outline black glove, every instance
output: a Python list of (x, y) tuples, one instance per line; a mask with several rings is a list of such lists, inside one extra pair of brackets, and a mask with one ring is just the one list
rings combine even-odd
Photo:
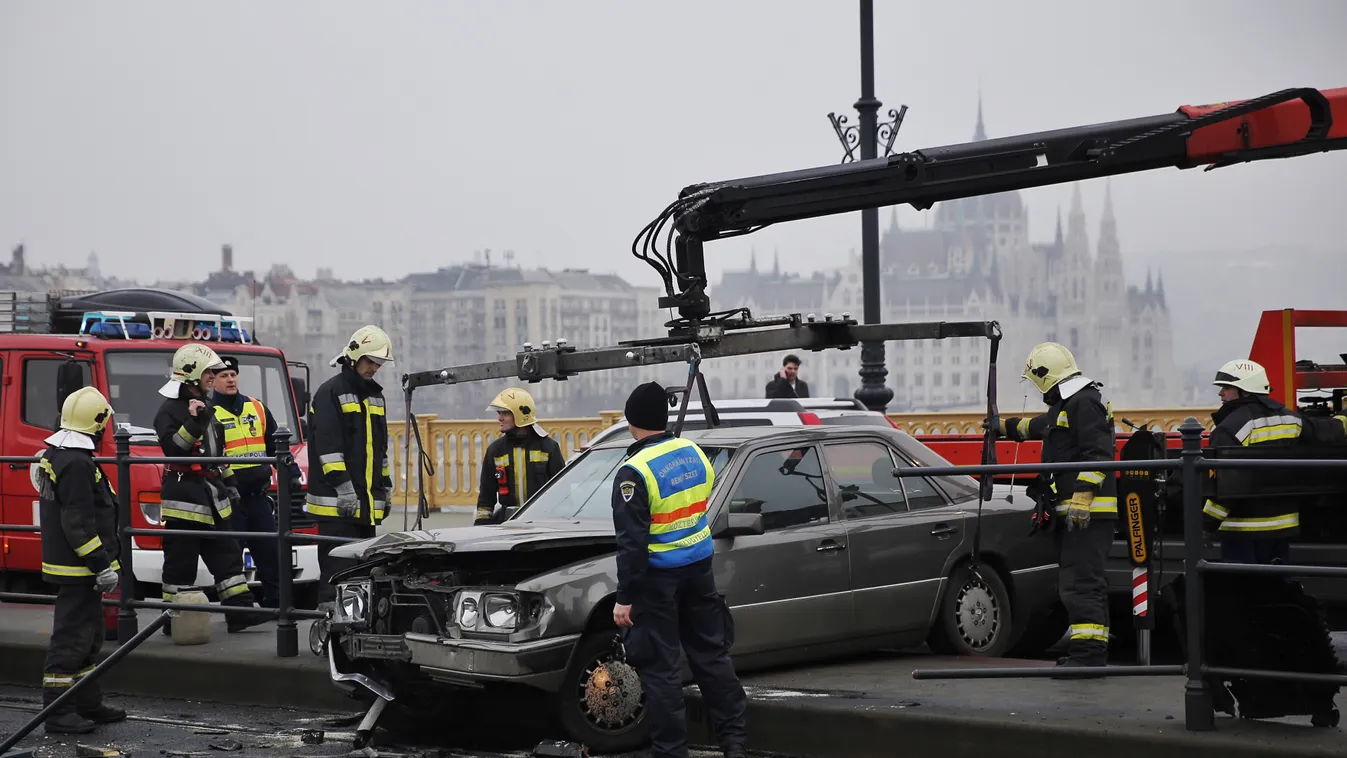
[(237, 488), (230, 485), (227, 489), (227, 495), (231, 508), (237, 508), (241, 500), (240, 494)]

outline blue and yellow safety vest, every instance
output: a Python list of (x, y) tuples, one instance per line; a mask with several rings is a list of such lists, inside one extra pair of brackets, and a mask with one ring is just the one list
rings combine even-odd
[(713, 550), (707, 513), (707, 505), (714, 483), (715, 473), (704, 453), (693, 442), (680, 438), (672, 438), (640, 450), (623, 464), (639, 474), (645, 484), (651, 519), (648, 544), (649, 564), (656, 568), (674, 568), (691, 564), (712, 556)]

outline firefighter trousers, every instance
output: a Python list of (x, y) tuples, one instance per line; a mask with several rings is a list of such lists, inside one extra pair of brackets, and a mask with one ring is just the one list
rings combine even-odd
[(1254, 564), (1290, 563), (1290, 540), (1282, 538), (1249, 538), (1240, 536), (1222, 535), (1220, 541), (1220, 558), (1222, 562)]
[(1055, 533), (1058, 547), (1059, 575), (1058, 581), (1060, 598), (1067, 612), (1069, 624), (1068, 658), (1076, 662), (1101, 665), (1106, 664), (1109, 626), (1108, 588), (1105, 570), (1107, 555), (1115, 534), (1116, 519), (1092, 519), (1085, 529), (1070, 528), (1066, 519), (1062, 519)]
[(625, 631), (624, 644), (628, 662), (637, 669), (645, 693), (650, 733), (652, 758), (686, 758), (688, 752), (680, 648), (685, 651), (693, 677), (701, 692), (712, 729), (722, 749), (744, 745), (746, 738), (746, 695), (730, 659), (734, 628), (731, 612), (715, 584), (710, 558), (688, 566), (672, 569), (649, 569), (638, 595), (633, 599), (632, 626)]
[[(213, 537), (211, 529), (200, 529), (199, 525), (175, 519), (166, 519), (164, 525), (165, 529), (195, 529), (202, 532), (202, 536), (163, 535), (163, 549), (162, 592), (165, 601), (172, 602), (176, 593), (195, 588), (199, 560), (205, 564), (214, 581), (214, 586), (221, 604), (231, 606), (254, 606), (255, 600), (244, 575), (242, 549), (234, 539)], [(230, 523), (225, 519), (222, 529), (229, 529)]]
[[(274, 608), (279, 607), (279, 561), (275, 539), (245, 539), (243, 543), (255, 567), (257, 581), (261, 584), (258, 602), (261, 607)], [(233, 510), (231, 521), (233, 530), (242, 532), (277, 533), (277, 523), (272, 502), (265, 490), (259, 488), (248, 490), (240, 488), (240, 502)]]
[[(330, 554), (336, 544), (319, 542), (317, 547), (320, 575), (318, 594), (319, 603), (333, 602), (335, 598), (335, 587), (328, 582), (334, 574), (355, 564), (351, 561), (332, 558)], [(327, 519), (319, 519), (318, 524), (318, 535), (363, 539), (375, 537), (376, 530), (374, 525)]]
[[(104, 631), (102, 612), (102, 595), (91, 585), (58, 585), (55, 603), (51, 638), (44, 667), (43, 686), (43, 703), (49, 704), (65, 692), (95, 667), (96, 657), (103, 645)], [(57, 716), (77, 711), (86, 712), (97, 709), (103, 700), (98, 682), (90, 682), (74, 697), (66, 701), (50, 715)]]

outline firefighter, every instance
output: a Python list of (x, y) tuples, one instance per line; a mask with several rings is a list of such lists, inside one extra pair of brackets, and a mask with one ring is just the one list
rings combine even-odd
[(733, 640), (733, 617), (716, 585), (713, 569), (713, 548), (706, 506), (716, 477), (705, 454), (695, 444), (666, 432), (670, 407), (665, 389), (652, 381), (634, 389), (623, 411), (634, 440), (615, 478), (612, 499), (614, 529), (617, 540), (618, 586), (612, 620), (623, 631), (627, 662), (637, 669), (644, 686), (653, 758), (688, 756), (680, 647), (705, 701), (709, 718), (725, 756), (743, 758), (746, 735), (746, 696), (729, 656)]
[[(381, 385), (373, 379), (382, 366), (393, 361), (391, 343), (384, 330), (371, 324), (356, 330), (342, 351), (329, 364), (340, 367), (340, 373), (324, 382), (314, 393), (309, 413), (311, 431), (308, 448), (310, 478), (305, 509), (318, 523), (319, 535), (364, 539), (375, 536), (375, 529), (387, 515), (392, 482), (387, 457), (388, 443), (385, 402)], [(336, 590), (328, 582), (338, 568), (330, 555), (332, 544), (319, 543), (320, 583), (320, 602), (329, 608)]]
[[(57, 587), (51, 638), (44, 668), (43, 683), (44, 706), (52, 702), (92, 670), (104, 639), (102, 596), (117, 589), (120, 571), (116, 503), (110, 483), (93, 457), (113, 413), (105, 397), (96, 388), (86, 387), (71, 393), (62, 404), (59, 431), (44, 440), (49, 446), (40, 458), (35, 478), (40, 492), (42, 567), (43, 579)], [(86, 734), (100, 725), (125, 720), (125, 711), (104, 704), (98, 683), (92, 682), (50, 714), (44, 726), (49, 734)]]
[[(1265, 369), (1253, 360), (1239, 359), (1226, 363), (1217, 371), (1213, 385), (1218, 387), (1222, 406), (1211, 416), (1216, 425), (1210, 436), (1210, 446), (1285, 446), (1307, 443), (1342, 443), (1347, 425), (1347, 417), (1341, 416), (1325, 419), (1304, 417), (1269, 397), (1271, 389)], [(1210, 499), (1206, 500), (1203, 511), (1206, 529), (1220, 534), (1221, 559), (1225, 561), (1262, 564), (1289, 561), (1289, 541), (1299, 534), (1299, 509), (1296, 498), (1260, 498), (1234, 501), (1224, 506)]]
[(502, 435), (487, 446), (481, 470), (478, 500), (474, 525), (498, 523), (494, 514), (498, 503), (504, 516), (506, 509), (520, 505), (561, 470), (564, 463), (558, 443), (549, 437), (536, 420), (536, 406), (530, 393), (520, 388), (509, 388), (498, 394), (489, 405), (488, 410), (496, 412)]
[[(226, 366), (209, 346), (192, 343), (179, 348), (173, 356), (169, 381), (159, 389), (164, 399), (153, 424), (165, 457), (222, 457), (224, 453), (223, 431), (206, 401), (216, 373)], [(164, 528), (205, 532), (230, 530), (232, 510), (239, 500), (234, 477), (227, 467), (211, 464), (165, 464), (162, 477), (161, 518)], [(194, 588), (200, 559), (212, 576), (221, 606), (255, 607), (254, 597), (246, 582), (240, 545), (234, 539), (173, 535), (163, 536), (162, 592), (164, 601), (173, 602), (177, 593)], [(269, 620), (262, 614), (229, 613), (226, 619), (228, 632), (237, 632)]]
[[(275, 457), (276, 453), (275, 438), (277, 424), (270, 410), (260, 400), (241, 394), (238, 384), (238, 358), (231, 356), (222, 356), (224, 367), (216, 372), (211, 398), (215, 416), (224, 433), (224, 455), (233, 458)], [(277, 529), (275, 503), (269, 495), (273, 468), (270, 463), (250, 463), (241, 461), (230, 466), (240, 499), (231, 517), (233, 531), (276, 534)], [(252, 539), (243, 542), (253, 560), (261, 589), (259, 603), (262, 607), (275, 608), (279, 605), (279, 564), (275, 540)], [(292, 462), (288, 474), (297, 487), (300, 476), (298, 466)]]
[[(1058, 522), (1054, 531), (1059, 557), (1059, 592), (1070, 619), (1068, 655), (1057, 662), (1062, 667), (1096, 667), (1106, 665), (1109, 628), (1106, 558), (1114, 536), (1117, 516), (1116, 471), (1084, 471), (1040, 474), (1040, 487), (1049, 492), (1055, 507), (1050, 520)], [(1101, 384), (1082, 375), (1070, 350), (1056, 342), (1044, 342), (1031, 349), (1021, 378), (1029, 380), (1042, 394), (1048, 412), (1033, 417), (1004, 419), (999, 431), (1013, 441), (1043, 440), (1043, 463), (1111, 461), (1116, 457), (1116, 442), (1111, 404), (1101, 395)]]

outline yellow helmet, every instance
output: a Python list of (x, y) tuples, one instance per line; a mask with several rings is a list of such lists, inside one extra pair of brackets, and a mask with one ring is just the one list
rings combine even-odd
[(112, 415), (112, 409), (103, 394), (94, 387), (84, 387), (70, 394), (63, 403), (61, 411), (60, 424), (61, 429), (77, 432), (93, 436), (103, 431)]
[(536, 407), (530, 393), (521, 388), (508, 388), (497, 395), (488, 406), (488, 410), (495, 412), (511, 412), (516, 426), (522, 428), (536, 423)]
[(1027, 379), (1041, 392), (1045, 394), (1062, 381), (1080, 373), (1073, 355), (1065, 346), (1054, 342), (1044, 342), (1035, 346), (1027, 358), (1022, 378)]
[(1253, 361), (1245, 359), (1238, 359), (1226, 363), (1218, 371), (1213, 382), (1214, 386), (1227, 386), (1239, 389), (1254, 394), (1270, 394), (1270, 387), (1265, 369), (1259, 364)]
[(362, 357), (368, 358), (380, 365), (394, 361), (389, 337), (382, 329), (374, 325), (367, 325), (354, 332), (350, 340), (342, 352), (331, 361), (330, 365), (335, 367), (344, 358), (353, 368)]
[(177, 398), (180, 385), (198, 385), (204, 372), (208, 370), (215, 371), (223, 369), (225, 365), (218, 355), (208, 346), (198, 343), (190, 343), (178, 349), (173, 356), (169, 380), (160, 390), (161, 395), (171, 398)]

